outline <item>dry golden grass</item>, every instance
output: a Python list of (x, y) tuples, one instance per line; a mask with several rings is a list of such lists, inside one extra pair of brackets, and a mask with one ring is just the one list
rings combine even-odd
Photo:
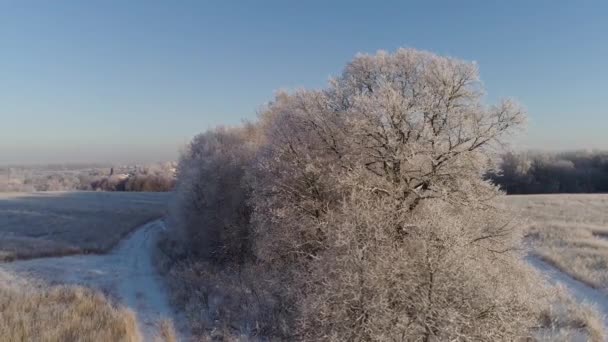
[(554, 303), (545, 311), (543, 311), (542, 324), (542, 328), (536, 330), (535, 337), (540, 341), (595, 341), (599, 342), (604, 340), (606, 333), (601, 315), (592, 307), (586, 304), (578, 303), (562, 288), (552, 288)]
[(508, 196), (506, 200), (509, 206), (519, 212), (527, 224), (528, 228), (528, 239), (535, 254), (575, 278), (595, 288), (605, 289), (608, 282), (608, 220), (608, 195), (594, 195), (538, 195)]
[(135, 315), (129, 310), (114, 306), (100, 293), (80, 287), (69, 287), (61, 286), (47, 287), (40, 284), (36, 285), (4, 273), (0, 273), (0, 336), (3, 341), (30, 341), (51, 342), (74, 341), (115, 341), (134, 342), (142, 340), (137, 325)]
[(177, 342), (177, 337), (173, 323), (169, 320), (165, 320), (160, 321), (159, 331), (159, 335), (155, 338), (155, 342)]
[(562, 342), (583, 341), (600, 342), (605, 340), (606, 332), (600, 315), (591, 307), (575, 302), (565, 294), (559, 295), (556, 296), (560, 300), (559, 304), (552, 306), (550, 310), (544, 312), (544, 327), (536, 330), (534, 335), (538, 341)]

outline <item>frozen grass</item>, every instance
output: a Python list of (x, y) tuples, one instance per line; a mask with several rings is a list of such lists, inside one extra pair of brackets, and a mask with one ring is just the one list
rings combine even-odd
[(549, 283), (557, 286), (552, 288), (554, 292), (553, 303), (543, 316), (543, 328), (537, 331), (544, 341), (605, 341), (606, 332), (606, 314), (608, 310), (608, 297), (601, 291), (592, 288), (576, 280), (545, 262), (535, 257), (528, 257), (528, 263), (543, 274)]
[(86, 288), (78, 287), (55, 286), (51, 287), (40, 284), (35, 285), (21, 278), (17, 278), (0, 271), (0, 334), (2, 341), (37, 341), (44, 342), (67, 341), (115, 341), (132, 342), (141, 341), (141, 336), (137, 326), (135, 316), (131, 311), (113, 305), (102, 295)]
[(154, 342), (177, 342), (177, 334), (174, 327), (173, 323), (169, 320), (162, 320), (159, 325), (159, 334), (155, 337)]
[(204, 261), (178, 257), (180, 247), (170, 234), (165, 234), (159, 242), (155, 262), (163, 274), (168, 287), (172, 306), (184, 315), (193, 338), (197, 341), (273, 341), (294, 340), (286, 335), (288, 328), (287, 323), (282, 319), (281, 308), (276, 299), (270, 294), (266, 285), (260, 278), (260, 270), (251, 265), (244, 267), (233, 266), (225, 267)]
[(107, 296), (134, 312), (139, 322), (138, 326), (145, 341), (152, 341), (156, 335), (164, 336), (170, 331), (168, 324), (177, 318), (170, 309), (167, 294), (164, 287), (159, 281), (155, 266), (151, 257), (155, 247), (158, 234), (164, 227), (161, 221), (154, 221), (138, 229), (109, 253), (100, 255), (78, 255), (55, 258), (39, 258), (28, 260), (23, 260), (7, 263), (0, 263), (0, 269), (13, 274), (22, 276), (49, 284), (73, 285), (84, 286), (101, 291)]
[(166, 193), (78, 192), (47, 192), (43, 193), (17, 194), (0, 194), (0, 261), (85, 253), (98, 253), (107, 251), (136, 227), (164, 215), (170, 194)]
[(608, 279), (608, 227), (608, 195), (579, 195), (535, 195), (507, 196), (507, 204), (518, 212), (525, 221), (528, 227), (528, 240), (531, 244), (532, 250), (537, 256), (578, 280), (592, 287), (599, 289), (607, 289)]

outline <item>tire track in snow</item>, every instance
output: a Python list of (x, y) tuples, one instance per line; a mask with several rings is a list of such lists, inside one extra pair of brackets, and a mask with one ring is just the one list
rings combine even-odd
[(563, 285), (577, 302), (590, 304), (595, 307), (602, 316), (604, 325), (608, 329), (608, 293), (591, 287), (573, 278), (573, 277), (535, 256), (528, 256), (526, 259), (529, 264), (537, 270), (553, 285)]

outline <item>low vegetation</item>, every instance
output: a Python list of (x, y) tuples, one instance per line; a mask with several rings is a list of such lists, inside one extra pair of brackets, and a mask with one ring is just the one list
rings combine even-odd
[[(540, 330), (553, 332), (561, 327), (551, 310), (557, 302), (568, 305), (538, 283), (542, 281), (523, 261), (520, 247), (521, 227), (502, 206), (502, 193), (483, 177), (492, 169), (494, 147), (525, 122), (525, 115), (516, 103), (507, 100), (491, 107), (481, 103), (482, 91), (476, 65), (407, 48), (391, 54), (359, 55), (325, 89), (280, 93), (262, 112), (258, 121), (241, 127), (213, 129), (196, 137), (179, 163), (176, 199), (171, 208), (171, 222), (176, 232), (161, 244), (176, 305), (186, 311), (195, 332), (201, 339), (226, 338), (345, 341), (412, 340), (514, 340), (532, 337)], [(602, 340), (604, 331), (592, 328), (594, 314), (587, 310), (578, 327), (591, 339)]]
[(70, 341), (99, 341), (140, 342), (141, 338), (134, 314), (126, 309), (117, 307), (110, 302), (101, 294), (82, 287), (75, 287), (35, 285), (23, 279), (16, 278), (3, 272), (0, 275), (0, 336), (3, 341), (34, 341), (47, 342)]
[(79, 253), (97, 253), (109, 250), (129, 232), (145, 223), (165, 215), (169, 195), (162, 193), (115, 193), (93, 192), (54, 192), (50, 193), (20, 194), (16, 193), (0, 195), (0, 261), (49, 256), (55, 256)]
[(542, 319), (542, 327), (533, 328), (535, 340), (553, 342), (591, 341), (595, 342), (604, 341), (608, 335), (604, 323), (604, 318), (593, 308), (594, 303), (583, 303), (577, 302), (562, 288), (552, 288), (553, 305), (550, 306), (548, 310), (543, 312)]
[[(281, 311), (281, 307), (260, 278), (260, 270), (250, 265), (246, 267), (229, 267), (198, 259), (191, 258), (168, 261), (163, 254), (165, 275), (170, 292), (172, 305), (183, 313), (188, 322), (190, 331), (196, 340), (209, 341), (250, 341), (281, 340), (282, 332), (288, 329)], [(165, 250), (168, 246), (162, 245), (161, 250), (171, 255), (171, 249)], [(169, 237), (164, 241), (171, 241)]]
[(536, 255), (577, 279), (597, 289), (606, 289), (608, 282), (608, 195), (592, 194), (573, 194), (571, 195), (542, 195), (508, 196), (506, 201), (510, 207), (515, 208), (526, 220), (528, 241)]

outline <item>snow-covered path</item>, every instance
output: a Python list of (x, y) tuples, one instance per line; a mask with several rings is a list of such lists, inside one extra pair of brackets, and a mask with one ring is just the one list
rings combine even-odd
[[(175, 315), (169, 306), (167, 292), (152, 262), (152, 253), (155, 247), (159, 232), (166, 228), (161, 220), (156, 220), (141, 227), (124, 240), (110, 253), (103, 255), (80, 255), (52, 258), (45, 258), (5, 263), (0, 263), (0, 269), (22, 275), (30, 276), (41, 279), (53, 284), (77, 284), (99, 289), (111, 297), (115, 298), (122, 304), (132, 309), (137, 315), (144, 341), (153, 341), (158, 332), (159, 322), (165, 318), (174, 321)], [(178, 331), (182, 326), (174, 323)]]
[(604, 321), (604, 325), (608, 328), (608, 293), (593, 288), (577, 280), (537, 257), (533, 256), (528, 256), (527, 259), (528, 263), (544, 275), (551, 284), (556, 285), (561, 285), (566, 288), (576, 301), (580, 303), (587, 303), (593, 305), (603, 317)]

